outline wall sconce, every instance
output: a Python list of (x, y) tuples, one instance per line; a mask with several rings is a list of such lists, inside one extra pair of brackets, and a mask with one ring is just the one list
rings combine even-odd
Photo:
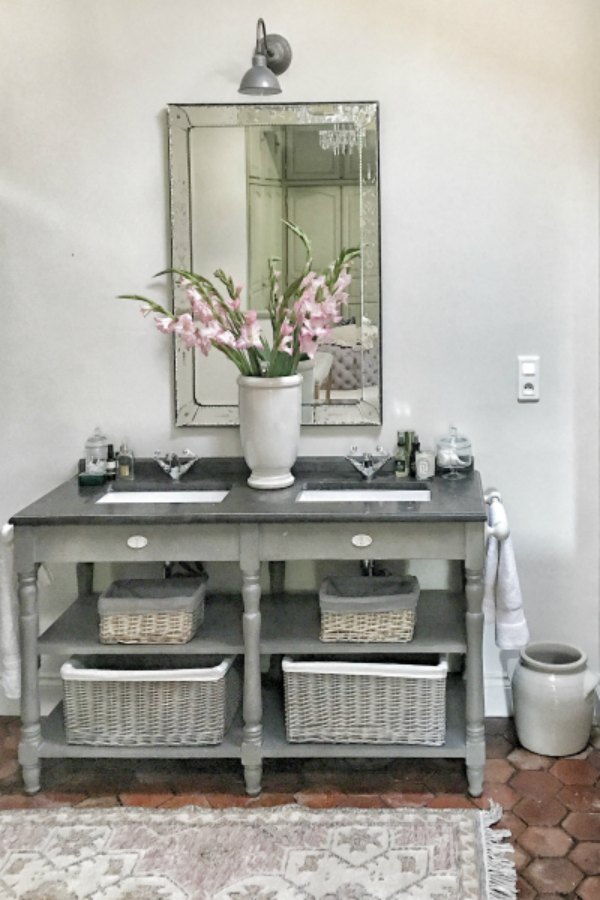
[(277, 76), (287, 70), (291, 62), (292, 54), (289, 42), (279, 34), (266, 34), (266, 27), (263, 19), (259, 17), (257, 25), (256, 45), (252, 59), (252, 66), (243, 77), (239, 89), (239, 93), (251, 95), (264, 95), (280, 93), (281, 89)]

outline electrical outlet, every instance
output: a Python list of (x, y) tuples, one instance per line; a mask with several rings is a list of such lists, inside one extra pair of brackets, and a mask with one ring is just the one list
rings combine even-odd
[(535, 402), (540, 400), (540, 359), (539, 355), (518, 355), (518, 383), (517, 398), (519, 402)]

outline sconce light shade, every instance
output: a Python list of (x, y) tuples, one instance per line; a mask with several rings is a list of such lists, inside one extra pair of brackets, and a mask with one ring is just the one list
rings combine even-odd
[(277, 76), (283, 72), (289, 67), (292, 56), (291, 48), (287, 40), (280, 35), (275, 34), (267, 35), (264, 20), (259, 18), (257, 25), (256, 47), (252, 59), (252, 66), (243, 76), (239, 89), (240, 93), (250, 95), (266, 95), (280, 93), (281, 89)]

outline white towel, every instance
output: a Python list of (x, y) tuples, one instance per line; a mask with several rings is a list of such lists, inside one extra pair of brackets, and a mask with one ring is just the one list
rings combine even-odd
[[(525, 647), (529, 641), (529, 632), (523, 608), (523, 603), (512, 540), (510, 535), (500, 542), (494, 535), (490, 535), (487, 542), (484, 581), (483, 609), (486, 620), (495, 622), (495, 631), (496, 645), (502, 650), (516, 650)], [(488, 523), (491, 528), (506, 516), (500, 500), (494, 500), (488, 507)]]
[(18, 632), (18, 605), (16, 591), (16, 582), (13, 561), (13, 552), (14, 530), (12, 525), (6, 523), (0, 530), (0, 668), (0, 682), (7, 698), (16, 699), (20, 698), (20, 658)]

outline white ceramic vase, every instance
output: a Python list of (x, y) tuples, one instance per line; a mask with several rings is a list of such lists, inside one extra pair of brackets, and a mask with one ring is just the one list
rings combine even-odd
[(240, 437), (244, 458), (251, 471), (248, 483), (253, 488), (268, 490), (283, 488), (292, 485), (295, 479), (290, 470), (297, 457), (299, 447), (302, 401), (302, 374), (274, 378), (238, 376), (239, 397)]
[(518, 738), (523, 747), (535, 753), (548, 756), (563, 756), (578, 753), (587, 745), (591, 730), (594, 705), (594, 692), (599, 680), (597, 675), (588, 669), (586, 655), (580, 650), (569, 645), (551, 642), (531, 644), (520, 652), (520, 658), (512, 679), (512, 688), (515, 722)]

